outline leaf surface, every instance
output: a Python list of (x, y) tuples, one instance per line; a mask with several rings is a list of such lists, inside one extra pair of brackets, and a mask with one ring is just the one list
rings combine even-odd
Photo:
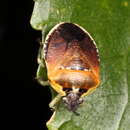
[[(50, 29), (56, 24), (62, 22), (69, 22), (76, 23), (85, 28), (91, 35), (96, 42), (98, 47), (99, 51), (101, 66), (101, 83), (99, 88), (95, 92), (88, 96), (84, 98), (84, 103), (79, 107), (78, 112), (81, 116), (77, 116), (69, 111), (64, 107), (64, 104), (60, 103), (52, 118), (47, 124), (48, 130), (130, 130), (130, 1), (128, 0), (80, 0), (36, 0), (31, 20), (31, 24), (33, 28), (43, 31), (47, 34)], [(43, 30), (43, 28), (46, 24), (47, 26), (46, 30)]]

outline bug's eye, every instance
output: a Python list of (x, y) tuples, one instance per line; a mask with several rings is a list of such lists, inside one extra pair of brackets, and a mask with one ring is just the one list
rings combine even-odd
[(81, 88), (80, 87), (79, 92), (82, 94), (88, 91), (87, 89)]

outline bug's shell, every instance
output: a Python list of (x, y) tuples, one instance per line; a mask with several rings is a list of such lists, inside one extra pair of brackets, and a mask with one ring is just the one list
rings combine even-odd
[(67, 95), (65, 90), (68, 88), (69, 89), (74, 88), (72, 87), (78, 88), (82, 91), (81, 96), (87, 95), (89, 93), (98, 86), (100, 82), (99, 73), (99, 58), (98, 51), (96, 45), (94, 41), (88, 32), (84, 29), (76, 24), (70, 23), (62, 23), (58, 24), (50, 31), (45, 40), (44, 52), (45, 52), (44, 56), (46, 63), (47, 68), (48, 78), (52, 87), (59, 93), (63, 96)]

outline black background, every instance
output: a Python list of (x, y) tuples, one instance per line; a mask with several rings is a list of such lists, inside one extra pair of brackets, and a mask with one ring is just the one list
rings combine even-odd
[(49, 108), (48, 105), (51, 99), (50, 91), (48, 87), (43, 87), (38, 84), (35, 79), (35, 75), (37, 68), (37, 53), (39, 45), (37, 41), (41, 36), (41, 32), (33, 29), (30, 25), (30, 20), (33, 9), (34, 3), (32, 0), (19, 0), (15, 1), (11, 0), (5, 1), (4, 0), (0, 2), (0, 81), (1, 109), (1, 116), (3, 130), (9, 129), (26, 130), (24, 129), (33, 130), (46, 130), (46, 122), (50, 117), (52, 113)]

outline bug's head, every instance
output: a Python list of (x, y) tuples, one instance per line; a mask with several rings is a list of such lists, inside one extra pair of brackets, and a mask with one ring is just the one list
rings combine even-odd
[(76, 89), (74, 90), (68, 91), (66, 96), (64, 98), (63, 96), (63, 101), (68, 110), (76, 113), (76, 111), (80, 104), (83, 103), (83, 99), (80, 97), (81, 95), (78, 88), (76, 91)]

